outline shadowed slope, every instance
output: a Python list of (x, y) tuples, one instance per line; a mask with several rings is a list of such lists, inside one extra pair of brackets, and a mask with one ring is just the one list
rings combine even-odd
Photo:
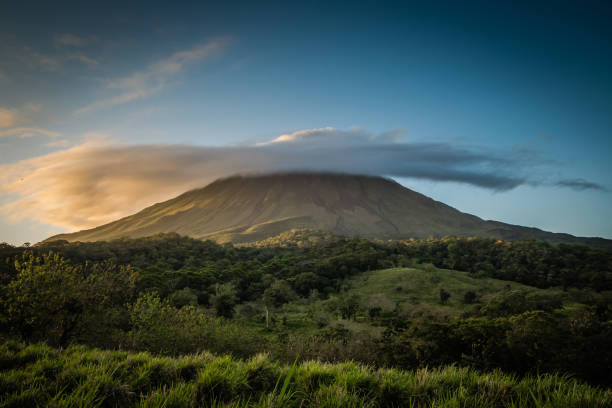
[(491, 237), (510, 240), (531, 238), (559, 242), (582, 242), (595, 246), (610, 247), (610, 241), (596, 238), (578, 238), (565, 234), (553, 234), (536, 229), (483, 220), (475, 216), (465, 213), (406, 188), (391, 180), (379, 177), (324, 173), (288, 173), (251, 176), (237, 176), (218, 180), (203, 188), (190, 191), (168, 201), (156, 204), (135, 214), (96, 228), (52, 237), (47, 240), (92, 241), (124, 237), (140, 237), (161, 233), (173, 232), (201, 239), (211, 239), (221, 242), (248, 242), (264, 239), (292, 229), (308, 229), (328, 231), (335, 234), (382, 238), (439, 237), (447, 235)]

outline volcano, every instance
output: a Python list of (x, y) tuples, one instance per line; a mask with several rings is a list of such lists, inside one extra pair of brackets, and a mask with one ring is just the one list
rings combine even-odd
[(599, 238), (583, 238), (488, 220), (463, 212), (404, 187), (395, 181), (383, 177), (328, 173), (284, 173), (234, 176), (218, 180), (202, 188), (189, 191), (167, 201), (150, 206), (135, 214), (89, 230), (57, 235), (45, 240), (92, 241), (107, 240), (124, 237), (140, 237), (172, 232), (204, 240), (209, 239), (219, 242), (245, 243), (262, 240), (295, 229), (307, 229), (323, 231), (338, 235), (385, 239), (397, 239), (439, 237), (450, 235), (465, 237), (476, 236), (506, 240), (537, 239), (557, 243), (581, 243), (596, 247), (612, 248), (612, 241)]

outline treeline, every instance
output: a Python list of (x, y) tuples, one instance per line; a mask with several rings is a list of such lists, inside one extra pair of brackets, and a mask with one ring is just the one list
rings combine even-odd
[(17, 273), (14, 260), (26, 251), (38, 256), (51, 252), (60, 254), (75, 265), (91, 263), (108, 262), (118, 265), (130, 265), (138, 274), (135, 290), (142, 292), (155, 290), (164, 298), (177, 291), (188, 287), (196, 294), (199, 304), (207, 304), (216, 291), (217, 285), (232, 284), (239, 302), (259, 299), (265, 291), (277, 281), (288, 282), (295, 291), (307, 295), (312, 288), (326, 294), (336, 292), (345, 278), (366, 270), (382, 268), (402, 263), (401, 256), (393, 255), (390, 249), (365, 240), (351, 239), (334, 239), (308, 248), (272, 248), (234, 247), (230, 245), (221, 245), (208, 241), (204, 242), (174, 234), (167, 234), (147, 238), (118, 240), (107, 242), (82, 243), (54, 242), (29, 248), (5, 246), (0, 247), (0, 256), (4, 259), (2, 275), (3, 284), (9, 282)]
[(483, 276), (518, 282), (535, 287), (544, 288), (559, 286), (565, 288), (572, 287), (587, 288), (599, 291), (612, 290), (612, 252), (606, 250), (590, 248), (584, 245), (566, 244), (552, 245), (546, 242), (533, 240), (508, 242), (484, 238), (464, 238), (448, 237), (438, 240), (415, 240), (392, 244), (402, 254), (416, 258), (423, 262), (429, 262), (438, 267), (466, 271), (478, 276)]
[(606, 385), (612, 384), (612, 325), (608, 315), (605, 319), (588, 309), (567, 315), (562, 313), (537, 310), (501, 317), (482, 316), (455, 320), (451, 322), (439, 322), (421, 319), (409, 321), (399, 319), (395, 327), (388, 329), (379, 345), (380, 360), (404, 367), (418, 367), (457, 364), (485, 370), (500, 368), (506, 372), (522, 374), (541, 372), (559, 372), (568, 373), (595, 383)]
[[(55, 241), (28, 248), (0, 244), (0, 259), (9, 260), (0, 266), (4, 284), (16, 273), (10, 260), (27, 250), (40, 255), (50, 251), (59, 253), (75, 264), (109, 261), (119, 265), (130, 265), (140, 272), (139, 287), (143, 289), (155, 287), (162, 295), (176, 288), (188, 287), (204, 292), (216, 283), (234, 282), (241, 300), (247, 300), (259, 295), (266, 282), (261, 277), (292, 280), (302, 273), (315, 273), (321, 280), (310, 284), (308, 288), (325, 292), (336, 291), (344, 278), (366, 270), (412, 265), (416, 262), (431, 263), (437, 267), (469, 272), (475, 276), (509, 280), (540, 288), (559, 287), (587, 288), (597, 291), (612, 290), (612, 252), (579, 245), (560, 244), (553, 245), (540, 241), (521, 241), (507, 242), (484, 238), (464, 238), (448, 237), (441, 239), (381, 242), (355, 238), (326, 237), (310, 245), (290, 246), (291, 236), (285, 237), (285, 246), (244, 246), (220, 245), (210, 241), (201, 241), (173, 234), (161, 234), (154, 237), (116, 240), (108, 242), (74, 243)], [(304, 291), (304, 282), (299, 281), (293, 289)]]

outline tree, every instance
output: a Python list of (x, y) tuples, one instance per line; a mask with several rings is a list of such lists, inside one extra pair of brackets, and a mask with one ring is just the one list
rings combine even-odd
[(178, 308), (189, 305), (196, 306), (198, 303), (198, 297), (196, 293), (188, 287), (175, 291), (168, 298), (170, 302), (173, 306)]
[(233, 317), (234, 309), (238, 299), (236, 295), (236, 292), (232, 284), (221, 284), (216, 286), (216, 292), (211, 299), (211, 303), (215, 309), (218, 316), (229, 318)]
[(136, 295), (135, 284), (138, 274), (129, 266), (118, 266), (109, 261), (100, 263), (86, 264), (81, 270), (80, 274), (86, 276), (79, 296), (83, 311), (79, 319), (78, 329), (75, 335), (75, 341), (83, 342), (101, 347), (113, 347), (118, 341), (122, 341), (123, 335), (129, 328), (129, 318), (127, 305), (133, 301)]
[(54, 345), (65, 346), (71, 341), (86, 332), (96, 331), (106, 333), (109, 327), (121, 320), (109, 318), (109, 315), (124, 316), (125, 303), (130, 301), (134, 286), (135, 274), (130, 268), (117, 267), (109, 262), (74, 267), (58, 254), (50, 252), (41, 256), (34, 256), (33, 252), (26, 252), (14, 263), (18, 275), (6, 286), (6, 296), (4, 304), (6, 324), (26, 340), (45, 340)]
[(477, 297), (477, 294), (473, 291), (467, 291), (464, 295), (464, 303), (467, 304), (472, 304), (476, 301)]
[(342, 296), (340, 303), (340, 311), (343, 319), (355, 318), (360, 307), (360, 298), (354, 294), (349, 296)]
[(269, 288), (265, 290), (263, 295), (265, 303), (274, 307), (277, 307), (292, 300), (296, 298), (296, 294), (286, 280), (276, 280)]
[(448, 300), (451, 296), (451, 294), (443, 288), (440, 288), (439, 291), (439, 297), (442, 304), (446, 304)]
[(509, 316), (519, 314), (529, 310), (530, 308), (526, 298), (525, 292), (520, 290), (509, 290), (507, 291), (500, 292), (491, 298), (488, 302), (482, 309), (482, 313), (490, 317), (496, 317)]
[(389, 312), (395, 309), (395, 303), (393, 302), (382, 293), (380, 293), (369, 296), (364, 303), (370, 317), (371, 318), (375, 317), (380, 316), (381, 312)]
[(278, 307), (296, 298), (297, 296), (286, 280), (276, 280), (264, 291), (263, 296), (265, 310), (266, 326), (267, 329), (269, 327), (270, 313), (270, 308)]
[(296, 291), (303, 296), (307, 296), (312, 290), (316, 290), (324, 287), (327, 282), (319, 277), (318, 275), (312, 272), (303, 272), (305, 273), (298, 274), (295, 278), (293, 285)]
[(47, 339), (52, 345), (66, 345), (68, 338), (75, 327), (82, 310), (78, 297), (82, 287), (83, 279), (78, 275), (77, 270), (57, 254), (50, 253), (41, 257), (36, 257), (31, 253), (24, 253), (22, 259), (15, 262), (15, 267), (18, 273), (16, 279), (9, 283), (6, 289), (6, 316), (9, 326), (16, 330), (24, 339)]

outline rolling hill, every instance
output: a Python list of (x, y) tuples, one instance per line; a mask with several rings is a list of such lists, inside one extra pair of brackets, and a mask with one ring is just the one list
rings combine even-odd
[(506, 240), (538, 239), (556, 243), (582, 243), (595, 247), (612, 248), (612, 241), (599, 238), (580, 238), (567, 234), (551, 233), (537, 229), (484, 220), (463, 212), (404, 187), (393, 181), (382, 177), (328, 173), (296, 173), (237, 176), (220, 179), (202, 188), (189, 191), (170, 200), (150, 206), (135, 214), (89, 230), (57, 235), (45, 240), (91, 241), (106, 240), (123, 237), (141, 237), (161, 233), (174, 232), (200, 239), (239, 243), (258, 241), (290, 230), (301, 229), (320, 230), (340, 235), (387, 239), (439, 237), (448, 235), (489, 237)]

